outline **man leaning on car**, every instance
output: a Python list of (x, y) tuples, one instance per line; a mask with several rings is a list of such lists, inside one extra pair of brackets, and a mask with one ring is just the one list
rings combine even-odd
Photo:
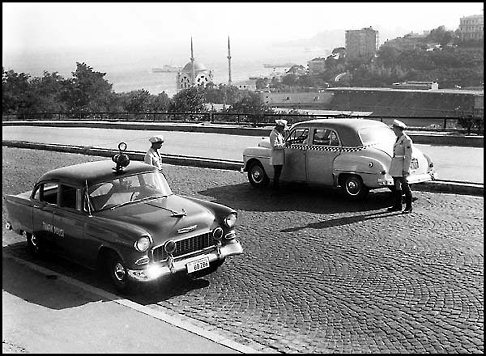
[(275, 120), (276, 124), (274, 128), (271, 132), (269, 137), (272, 150), (270, 160), (270, 164), (273, 165), (274, 171), (274, 175), (273, 186), (274, 190), (279, 190), (279, 181), (284, 162), (284, 155), (285, 141), (284, 132), (287, 128), (287, 120), (278, 119), (280, 120)]

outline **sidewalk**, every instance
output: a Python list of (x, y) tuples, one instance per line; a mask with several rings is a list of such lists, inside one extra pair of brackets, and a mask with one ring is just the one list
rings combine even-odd
[(119, 297), (110, 293), (58, 274), (32, 263), (4, 254), (3, 259), (2, 314), (3, 314), (2, 353), (195, 353), (253, 353), (258, 351), (223, 338), (210, 330), (203, 330), (182, 320)]

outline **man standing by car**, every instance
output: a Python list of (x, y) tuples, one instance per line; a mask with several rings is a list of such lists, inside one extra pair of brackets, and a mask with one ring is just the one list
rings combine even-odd
[(156, 167), (161, 171), (162, 171), (162, 159), (158, 151), (161, 147), (164, 142), (164, 137), (161, 135), (157, 135), (150, 138), (148, 142), (151, 142), (151, 146), (145, 155), (144, 160), (145, 163), (152, 165)]
[(402, 213), (408, 213), (412, 212), (412, 195), (411, 190), (407, 181), (407, 176), (410, 175), (410, 167), (412, 155), (412, 141), (410, 137), (403, 132), (406, 127), (404, 123), (398, 120), (394, 120), (393, 123), (392, 128), (397, 138), (393, 148), (393, 155), (389, 172), (394, 181), (394, 190), (393, 192), (394, 202), (393, 206), (389, 207), (386, 211), (400, 211), (402, 207), (402, 189), (405, 194), (405, 198), (406, 206)]
[(272, 149), (271, 153), (270, 164), (273, 165), (274, 170), (274, 174), (273, 185), (274, 190), (279, 190), (279, 181), (284, 162), (284, 156), (285, 140), (284, 133), (287, 128), (287, 120), (278, 119), (280, 120), (275, 120), (276, 124), (274, 128), (271, 132), (269, 137), (270, 139), (270, 144)]

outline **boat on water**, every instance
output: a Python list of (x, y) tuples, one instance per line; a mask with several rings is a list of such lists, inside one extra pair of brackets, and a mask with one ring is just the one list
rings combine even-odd
[(167, 72), (177, 72), (181, 70), (181, 67), (174, 66), (170, 65), (165, 65), (161, 68), (152, 68), (152, 72), (154, 73)]

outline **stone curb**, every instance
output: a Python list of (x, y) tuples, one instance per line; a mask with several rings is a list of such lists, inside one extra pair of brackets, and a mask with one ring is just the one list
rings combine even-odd
[[(2, 146), (52, 151), (89, 155), (107, 157), (111, 157), (119, 152), (118, 150), (89, 146), (62, 145), (60, 144), (46, 144), (21, 141), (2, 140)], [(464, 182), (437, 180), (436, 181), (424, 182), (413, 186), (413, 190), (469, 195), (473, 195), (484, 196), (484, 184), (479, 184)], [(175, 165), (189, 166), (240, 171), (243, 165), (243, 161), (238, 161), (176, 155), (162, 154), (164, 163)], [(130, 158), (139, 161), (143, 161), (145, 153), (134, 151), (126, 151)]]

